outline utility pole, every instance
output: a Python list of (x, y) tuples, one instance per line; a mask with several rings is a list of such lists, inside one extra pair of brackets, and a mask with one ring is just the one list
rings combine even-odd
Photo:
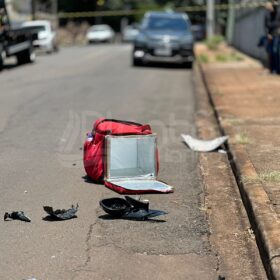
[(31, 10), (32, 20), (36, 20), (36, 0), (31, 0)]
[(52, 14), (53, 15), (55, 28), (58, 28), (59, 23), (58, 20), (58, 0), (52, 0), (51, 4)]
[(205, 1), (207, 2), (207, 38), (209, 38), (213, 36), (214, 35), (215, 23), (215, 0), (209, 0)]
[(232, 45), (234, 33), (235, 17), (235, 11), (234, 0), (229, 0), (229, 6), (228, 15), (227, 28), (226, 32), (227, 42)]

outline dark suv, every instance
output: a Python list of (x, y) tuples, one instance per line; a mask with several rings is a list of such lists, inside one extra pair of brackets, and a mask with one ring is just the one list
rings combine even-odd
[(168, 62), (185, 64), (186, 66), (191, 67), (194, 59), (193, 45), (194, 41), (191, 29), (191, 24), (186, 14), (184, 13), (162, 12), (148, 12), (145, 16), (141, 25), (140, 31), (134, 42), (132, 58), (134, 66), (142, 65), (143, 63), (154, 62)]

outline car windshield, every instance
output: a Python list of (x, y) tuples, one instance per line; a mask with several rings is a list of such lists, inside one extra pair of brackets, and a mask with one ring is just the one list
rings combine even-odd
[(47, 29), (45, 25), (43, 24), (35, 24), (31, 22), (32, 23), (26, 22), (28, 23), (23, 23), (23, 25), (21, 26), (32, 29), (36, 29), (40, 31), (46, 31)]
[(188, 29), (188, 25), (187, 21), (182, 18), (178, 18), (160, 17), (150, 17), (145, 20), (144, 19), (143, 26), (141, 26), (145, 29), (154, 30), (169, 30), (184, 31)]
[(32, 26), (31, 25), (27, 27), (29, 27), (36, 28), (37, 30), (44, 31), (46, 30), (46, 27), (43, 25), (38, 25), (34, 26), (36, 25)]
[(90, 29), (92, 31), (105, 31), (109, 30), (109, 27), (105, 26), (95, 26)]

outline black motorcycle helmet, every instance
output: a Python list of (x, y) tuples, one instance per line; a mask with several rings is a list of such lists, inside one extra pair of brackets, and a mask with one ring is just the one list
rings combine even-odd
[(131, 207), (130, 205), (125, 199), (119, 198), (115, 197), (117, 198), (114, 198), (104, 199), (100, 201), (100, 205), (105, 212), (113, 217), (118, 218), (122, 216), (126, 213), (130, 211)]

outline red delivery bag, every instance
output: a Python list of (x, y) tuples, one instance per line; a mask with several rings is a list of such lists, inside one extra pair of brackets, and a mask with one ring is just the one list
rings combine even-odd
[(104, 180), (105, 149), (105, 137), (108, 135), (113, 135), (117, 136), (126, 135), (145, 135), (152, 134), (151, 127), (148, 125), (143, 125), (138, 123), (127, 121), (118, 120), (112, 119), (101, 118), (95, 121), (92, 132), (88, 133), (88, 137), (84, 144), (84, 156), (83, 158), (85, 171), (90, 178), (97, 182), (103, 182)]
[(104, 183), (106, 187), (121, 194), (167, 193), (174, 192), (172, 187), (162, 182), (157, 180), (157, 176), (159, 167), (156, 135), (152, 133), (151, 129), (149, 125), (144, 125), (133, 122), (109, 119), (102, 118), (97, 120), (94, 125), (92, 133), (88, 134), (88, 138), (85, 142), (84, 147), (84, 165), (87, 175), (95, 181)]

